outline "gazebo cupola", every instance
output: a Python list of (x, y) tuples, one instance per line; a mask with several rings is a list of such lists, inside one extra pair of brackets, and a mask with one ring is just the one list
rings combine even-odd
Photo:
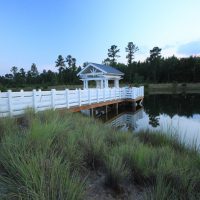
[(96, 83), (96, 88), (108, 88), (109, 86), (109, 82), (112, 81), (114, 82), (114, 87), (118, 88), (119, 86), (119, 80), (123, 78), (122, 77), (124, 74), (118, 70), (110, 66), (93, 63), (90, 63), (86, 66), (77, 74), (83, 82), (83, 85), (84, 89), (88, 89), (88, 82), (91, 81), (95, 81)]

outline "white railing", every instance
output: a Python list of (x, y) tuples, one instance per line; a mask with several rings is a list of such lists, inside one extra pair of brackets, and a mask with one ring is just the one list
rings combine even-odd
[(121, 88), (89, 89), (80, 90), (82, 89), (70, 90), (67, 89), (60, 91), (53, 89), (50, 91), (44, 91), (38, 90), (28, 91), (12, 92), (10, 89), (6, 92), (0, 92), (0, 117), (9, 116), (14, 116), (19, 115), (24, 113), (27, 108), (32, 108), (36, 111), (42, 111), (47, 109), (68, 108), (102, 102), (113, 100), (122, 99), (136, 99), (144, 96), (144, 88), (142, 85), (141, 87), (125, 88), (127, 87)]

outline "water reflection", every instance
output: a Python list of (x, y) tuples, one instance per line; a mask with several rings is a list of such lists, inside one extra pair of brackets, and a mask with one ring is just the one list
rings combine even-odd
[(194, 143), (198, 146), (200, 146), (200, 94), (190, 94), (162, 95), (153, 95), (145, 96), (144, 103), (144, 108), (140, 106), (135, 107), (131, 104), (123, 104), (108, 106), (86, 111), (82, 111), (87, 115), (92, 116), (114, 127), (118, 128), (122, 130), (131, 130), (138, 131), (142, 129), (144, 130), (146, 129), (155, 130), (159, 131), (160, 130), (164, 133), (176, 134), (181, 140), (190, 145)]
[(157, 117), (158, 119), (159, 126), (152, 126), (149, 122), (149, 116), (148, 114), (144, 112), (144, 114), (143, 118), (137, 121), (137, 129), (134, 131), (147, 130), (152, 130), (161, 131), (166, 134), (176, 134), (181, 141), (189, 145), (195, 145), (200, 146), (200, 117), (196, 118), (192, 117), (190, 117), (175, 115), (172, 117), (166, 114), (161, 114)]
[(153, 95), (145, 96), (144, 102), (144, 106), (145, 110), (143, 119), (137, 121), (138, 125), (138, 130), (145, 129), (156, 130), (160, 130), (165, 133), (169, 133), (176, 134), (181, 140), (187, 144), (191, 145), (195, 143), (198, 146), (200, 146), (200, 103), (199, 105), (200, 99), (200, 94), (186, 94), (166, 95), (162, 95)]
[(143, 118), (144, 111), (143, 108), (138, 109), (137, 111), (133, 112), (125, 112), (116, 116), (116, 117), (108, 121), (107, 124), (108, 124), (113, 127), (117, 128), (121, 130), (127, 131), (128, 130), (133, 130), (137, 128), (138, 127), (137, 125), (137, 121)]

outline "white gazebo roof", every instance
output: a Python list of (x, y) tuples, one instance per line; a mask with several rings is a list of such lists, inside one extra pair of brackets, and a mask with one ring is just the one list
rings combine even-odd
[(78, 76), (79, 76), (83, 74), (93, 74), (95, 72), (101, 72), (103, 74), (118, 75), (118, 76), (120, 75), (124, 75), (124, 73), (122, 73), (122, 72), (118, 70), (113, 67), (105, 65), (93, 63), (90, 63), (80, 71), (77, 75)]

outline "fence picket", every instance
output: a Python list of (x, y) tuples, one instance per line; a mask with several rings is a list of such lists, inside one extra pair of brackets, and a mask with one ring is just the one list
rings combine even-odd
[(12, 91), (10, 90), (7, 91), (8, 97), (8, 105), (9, 111), (9, 115), (12, 116), (13, 109), (12, 108)]
[(51, 92), (51, 106), (53, 109), (54, 111), (55, 107), (55, 94), (56, 90), (54, 89), (52, 89)]
[(78, 89), (78, 98), (79, 106), (81, 106), (81, 89)]
[(65, 93), (66, 103), (66, 107), (69, 108), (69, 90), (67, 89), (65, 89)]
[(32, 94), (33, 102), (32, 100), (33, 104), (33, 108), (36, 113), (37, 111), (37, 107), (36, 94), (36, 89), (33, 89), (33, 96)]

